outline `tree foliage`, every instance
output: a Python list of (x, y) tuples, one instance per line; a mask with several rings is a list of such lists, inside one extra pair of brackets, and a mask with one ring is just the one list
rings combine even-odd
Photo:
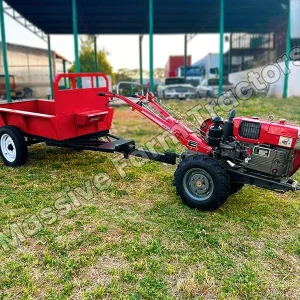
[[(118, 70), (115, 74), (114, 72), (114, 76), (116, 83), (120, 81), (129, 81), (132, 79), (139, 79), (140, 75), (140, 72), (138, 68), (134, 69), (122, 68), (123, 69), (118, 69)], [(155, 68), (154, 71), (154, 78), (156, 79), (160, 79), (164, 78), (164, 69), (162, 68)], [(146, 79), (146, 78), (149, 79), (149, 71), (145, 70), (143, 70), (143, 78)]]
[[(81, 40), (81, 45), (79, 57), (80, 67), (80, 71), (83, 72), (94, 72), (95, 70), (94, 48), (93, 41), (93, 36), (89, 36), (82, 39)], [(97, 55), (98, 63), (98, 72), (104, 73), (107, 75), (113, 75), (113, 69), (112, 67), (108, 61), (107, 57), (108, 55), (107, 51), (103, 48), (102, 50), (98, 51)], [(75, 70), (75, 63), (70, 67), (69, 72), (74, 74)]]

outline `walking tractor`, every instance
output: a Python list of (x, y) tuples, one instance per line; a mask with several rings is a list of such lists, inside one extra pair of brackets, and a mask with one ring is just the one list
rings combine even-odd
[[(152, 92), (145, 95), (136, 95), (137, 102), (129, 98), (109, 92), (107, 78), (104, 74), (96, 73), (81, 73), (79, 74), (61, 74), (56, 77), (53, 84), (54, 94), (54, 101), (44, 100), (34, 100), (0, 104), (0, 133), (1, 155), (4, 162), (7, 166), (16, 167), (26, 163), (28, 156), (27, 147), (36, 143), (44, 142), (48, 145), (84, 150), (111, 152), (122, 152), (127, 159), (130, 155), (142, 157), (170, 164), (175, 164), (179, 161), (175, 174), (175, 186), (178, 194), (187, 205), (193, 208), (207, 209), (212, 210), (218, 208), (225, 202), (229, 195), (237, 192), (246, 184), (253, 185), (280, 192), (300, 190), (300, 185), (290, 177), (300, 168), (300, 127), (289, 124), (284, 120), (277, 122), (261, 120), (257, 118), (243, 117), (237, 117), (234, 109), (230, 114), (228, 120), (224, 121), (218, 116), (205, 121), (199, 129), (194, 131), (170, 115), (156, 100)], [(109, 106), (114, 97), (123, 101), (157, 125), (175, 137), (186, 147), (186, 151), (180, 155), (169, 152), (160, 154), (137, 149), (134, 142), (113, 135), (109, 133), (111, 127), (114, 109)], [(70, 82), (70, 88), (66, 90), (59, 90), (59, 82), (65, 79)], [(96, 83), (101, 78), (105, 82), (105, 86), (97, 87)], [(89, 82), (88, 87), (82, 87), (83, 77), (85, 83)]]

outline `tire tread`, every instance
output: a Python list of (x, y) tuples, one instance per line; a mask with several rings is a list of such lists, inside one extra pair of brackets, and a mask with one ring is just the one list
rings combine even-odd
[[(184, 203), (193, 208), (196, 208), (212, 210), (216, 209), (222, 205), (227, 199), (230, 193), (231, 188), (230, 185), (230, 179), (228, 174), (224, 168), (215, 160), (211, 157), (197, 154), (189, 156), (180, 162), (174, 174), (175, 180), (175, 185), (177, 194), (181, 197)], [(202, 165), (205, 170), (210, 172), (214, 172), (218, 179), (218, 195), (212, 195), (210, 199), (202, 202), (200, 200), (199, 202), (193, 201), (187, 196), (184, 190), (182, 183), (183, 171), (194, 165), (201, 167)]]

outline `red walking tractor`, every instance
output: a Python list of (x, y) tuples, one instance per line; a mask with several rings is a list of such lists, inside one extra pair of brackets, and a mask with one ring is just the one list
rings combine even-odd
[[(34, 100), (0, 104), (0, 152), (5, 165), (13, 167), (21, 166), (26, 163), (28, 156), (28, 146), (38, 143), (44, 142), (48, 145), (84, 150), (108, 152), (121, 152), (127, 158), (132, 155), (174, 165), (179, 159), (179, 163), (175, 175), (175, 184), (177, 192), (185, 203), (192, 208), (196, 208), (213, 210), (219, 207), (225, 202), (229, 195), (237, 192), (246, 184), (253, 185), (272, 190), (283, 192), (300, 190), (300, 185), (290, 177), (300, 168), (300, 128), (295, 125), (287, 124), (285, 120), (275, 122), (246, 117), (235, 117), (235, 110), (230, 113), (228, 120), (224, 121), (219, 117), (215, 117), (204, 122), (199, 131), (193, 131), (174, 118), (156, 102), (153, 94), (149, 93), (145, 96), (136, 95), (138, 102), (134, 102), (129, 98), (109, 92), (108, 87), (108, 79), (104, 74), (94, 73), (86, 74), (61, 74), (56, 77), (53, 84), (54, 90), (54, 101), (44, 100)], [(113, 135), (109, 133), (111, 127), (114, 109), (110, 107), (110, 101), (114, 98), (119, 98), (170, 134), (174, 136), (186, 147), (186, 151), (180, 155), (167, 152), (162, 154), (136, 149), (134, 141), (130, 141)], [(59, 90), (59, 81), (65, 78), (69, 79), (71, 87), (66, 90)], [(105, 87), (96, 87), (96, 77), (102, 77), (105, 82)], [(83, 88), (80, 83), (83, 77), (90, 87)]]

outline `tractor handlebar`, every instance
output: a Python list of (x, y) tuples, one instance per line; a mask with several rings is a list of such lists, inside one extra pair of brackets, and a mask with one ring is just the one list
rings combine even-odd
[[(137, 94), (129, 96), (135, 98), (142, 100), (147, 100), (151, 102), (153, 99), (154, 101), (155, 95), (152, 93), (150, 92), (145, 95), (139, 95)], [(104, 96), (111, 97), (117, 97), (117, 99), (119, 95), (118, 95), (110, 92), (106, 93), (100, 92), (99, 91), (98, 96), (106, 97)]]

